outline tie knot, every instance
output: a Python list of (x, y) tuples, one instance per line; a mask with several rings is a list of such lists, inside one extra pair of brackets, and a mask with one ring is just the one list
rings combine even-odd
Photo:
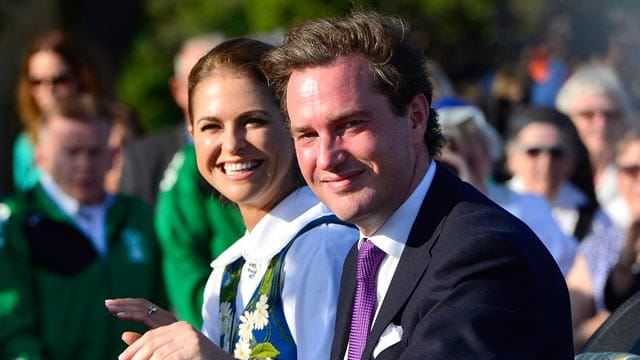
[(365, 239), (361, 245), (358, 254), (358, 258), (357, 277), (359, 281), (375, 281), (376, 275), (379, 267), (386, 254), (368, 239)]

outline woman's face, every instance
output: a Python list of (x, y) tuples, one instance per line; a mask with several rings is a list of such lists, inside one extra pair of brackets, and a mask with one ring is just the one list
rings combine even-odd
[(197, 156), (198, 169), (208, 182), (230, 200), (238, 204), (241, 209), (249, 207), (269, 211), (291, 191), (294, 185), (292, 165), (294, 158), (294, 152), (292, 139), (284, 124), (283, 116), (273, 97), (265, 86), (257, 83), (245, 76), (236, 75), (224, 70), (215, 72), (212, 76), (200, 82), (197, 86), (192, 99), (193, 120), (190, 130), (193, 138)]
[(79, 91), (79, 86), (76, 79), (69, 66), (60, 55), (53, 51), (47, 50), (34, 53), (28, 61), (28, 74), (31, 85), (31, 94), (38, 108), (43, 109), (48, 107), (65, 98), (76, 95)]
[(640, 139), (636, 139), (628, 144), (616, 157), (616, 164), (618, 168), (618, 181), (620, 194), (627, 204), (634, 219), (640, 215)]
[(574, 163), (573, 152), (564, 136), (558, 128), (551, 124), (540, 122), (534, 122), (521, 129), (515, 141), (507, 147), (507, 163), (513, 174), (521, 178), (527, 191), (536, 193), (550, 200), (554, 199), (557, 191), (564, 181), (568, 180), (573, 170)]

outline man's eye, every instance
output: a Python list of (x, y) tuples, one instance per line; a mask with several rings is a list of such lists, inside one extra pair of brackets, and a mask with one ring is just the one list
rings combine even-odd
[(249, 118), (245, 121), (245, 125), (248, 126), (259, 126), (263, 125), (267, 123), (267, 121), (261, 118)]
[(352, 120), (347, 122), (346, 122), (344, 126), (345, 128), (349, 128), (356, 127), (363, 123), (363, 121), (359, 120)]
[(298, 140), (306, 140), (311, 139), (317, 136), (317, 133), (313, 132), (307, 132), (303, 133), (299, 133), (295, 135), (295, 139)]

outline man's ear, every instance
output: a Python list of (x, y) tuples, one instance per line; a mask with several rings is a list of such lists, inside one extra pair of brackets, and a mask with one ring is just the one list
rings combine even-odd
[(407, 115), (410, 122), (412, 126), (412, 130), (417, 132), (419, 141), (423, 142), (424, 133), (426, 132), (430, 111), (430, 107), (428, 102), (424, 94), (417, 94), (412, 100), (409, 104), (407, 110)]

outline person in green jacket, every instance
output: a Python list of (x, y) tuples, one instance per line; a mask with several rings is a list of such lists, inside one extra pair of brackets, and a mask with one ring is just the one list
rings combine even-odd
[(211, 271), (210, 263), (244, 233), (245, 228), (237, 206), (227, 201), (222, 201), (219, 194), (203, 179), (197, 169), (195, 147), (190, 143), (176, 153), (166, 170), (160, 184), (155, 213), (155, 227), (163, 254), (163, 271), (170, 303), (178, 318), (189, 322), (196, 328), (202, 328), (202, 309), (204, 288)]
[(36, 163), (42, 173), (39, 182), (33, 189), (13, 194), (0, 204), (0, 313), (0, 359), (115, 359), (124, 348), (119, 334), (135, 325), (120, 320), (104, 310), (104, 299), (125, 296), (147, 296), (161, 303), (167, 303), (161, 272), (160, 252), (153, 227), (153, 215), (149, 206), (136, 198), (106, 193), (103, 187), (103, 178), (111, 163), (108, 141), (111, 123), (109, 111), (97, 101), (87, 96), (79, 96), (62, 101), (42, 115), (36, 147)]

